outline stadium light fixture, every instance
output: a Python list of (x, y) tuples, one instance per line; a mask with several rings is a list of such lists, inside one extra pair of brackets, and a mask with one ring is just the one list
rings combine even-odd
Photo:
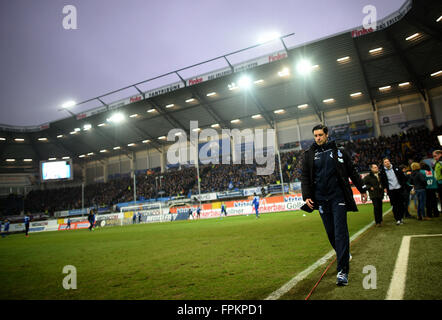
[(410, 82), (402, 82), (404, 83), (399, 83), (398, 86), (401, 87), (405, 87), (410, 85)]
[(239, 88), (240, 87), (245, 89), (249, 89), (251, 85), (251, 78), (249, 76), (243, 75), (238, 81)]
[(369, 53), (374, 54), (381, 52), (383, 49), (382, 47), (377, 47), (379, 48), (376, 48), (369, 50)]
[(232, 83), (228, 85), (228, 89), (231, 90), (235, 90), (240, 88), (235, 84), (237, 83), (232, 82)]
[(254, 119), (258, 119), (262, 118), (261, 114), (257, 114), (255, 115), (254, 115), (250, 118)]
[(352, 93), (349, 95), (353, 98), (354, 98), (358, 97), (362, 95), (362, 92), (354, 92), (356, 93)]
[(47, 160), (52, 161), (56, 160), (56, 158), (54, 157), (52, 157)]
[(264, 80), (262, 79), (260, 79), (255, 81), (254, 80), (254, 84), (260, 84), (264, 83)]
[(148, 139), (147, 140), (143, 140), (142, 143), (146, 143), (145, 144), (151, 141)]
[(308, 104), (303, 104), (296, 106), (300, 109), (304, 109), (308, 107)]
[(319, 69), (319, 65), (317, 63), (315, 66), (314, 64), (311, 68), (312, 71), (315, 71)]
[(440, 22), (442, 19), (442, 14), (436, 21), (436, 22)]
[(208, 97), (216, 95), (216, 92), (211, 92), (209, 93), (205, 96), (209, 96)]
[(156, 109), (152, 108), (146, 111), (149, 113), (151, 113), (156, 111)]
[(283, 109), (277, 109), (279, 110), (275, 110), (274, 113), (277, 114), (281, 114), (285, 112), (285, 110)]
[(71, 158), (68, 156), (66, 156), (61, 158), (64, 160), (67, 160)]
[(379, 91), (386, 91), (391, 89), (391, 87), (389, 84), (388, 86), (384, 86), (379, 88)]
[(95, 155), (93, 154), (95, 153), (91, 152), (86, 154), (89, 156)]
[(86, 124), (83, 126), (83, 130), (86, 131), (90, 130), (92, 127), (92, 125), (90, 124)]
[(107, 125), (105, 123), (102, 123), (98, 124), (98, 127), (101, 127)]
[(177, 132), (176, 131), (175, 136), (181, 136), (182, 134), (182, 132)]
[(133, 114), (128, 117), (133, 118), (139, 117), (138, 116), (138, 114)]
[(332, 103), (336, 100), (333, 98), (327, 98), (329, 99), (325, 99), (324, 98), (323, 103)]
[(83, 154), (78, 156), (80, 157), (78, 158), (84, 158), (86, 156)]
[(210, 126), (213, 128), (218, 128), (221, 126), (217, 123), (213, 124)]
[(82, 130), (79, 128), (75, 128), (74, 130), (75, 132), (79, 132)]
[(303, 59), (299, 61), (296, 67), (297, 71), (302, 75), (306, 75), (310, 73), (312, 68), (311, 62), (305, 59)]
[(6, 138), (2, 137), (0, 137), (0, 141), (6, 141)]
[(73, 135), (77, 133), (77, 131), (71, 131), (70, 134)]
[(345, 56), (345, 57), (338, 58), (337, 61), (337, 62), (342, 63), (348, 62), (350, 59), (350, 57), (349, 56)]
[(174, 107), (174, 104), (169, 104), (164, 107), (166, 108), (170, 108)]
[(166, 136), (161, 136), (157, 138), (160, 140), (165, 140), (166, 138)]
[(6, 158), (6, 162), (15, 162), (16, 160), (12, 158), (8, 158), (7, 160)]
[(114, 150), (119, 150), (122, 148), (119, 146), (117, 146), (112, 149)]
[(127, 146), (131, 147), (137, 145), (134, 143), (129, 143)]
[(22, 138), (15, 138), (14, 141), (19, 142), (24, 142), (24, 139)]
[(68, 101), (62, 104), (61, 107), (65, 109), (70, 108), (76, 105), (76, 102), (72, 100), (71, 100), (69, 101)]
[(407, 39), (405, 40), (409, 41), (414, 39), (420, 35), (420, 33), (415, 33), (411, 35), (405, 38)]
[(240, 119), (234, 119), (229, 122), (233, 123), (239, 123), (240, 121)]
[(435, 77), (441, 75), (442, 74), (442, 70), (440, 70), (431, 74), (431, 77)]
[(288, 68), (284, 68), (284, 69), (278, 72), (278, 76), (283, 77), (289, 76), (290, 74), (290, 72)]
[(109, 118), (106, 120), (109, 122), (117, 124), (123, 122), (125, 119), (124, 114), (120, 113), (116, 113), (114, 114)]
[(58, 137), (56, 138), (63, 138), (65, 136), (61, 134), (56, 136)]
[(258, 43), (261, 44), (274, 40), (275, 40), (281, 37), (281, 35), (279, 32), (273, 31), (275, 32), (270, 32), (262, 34), (258, 39)]
[(194, 132), (198, 132), (202, 130), (199, 128), (195, 128), (191, 130)]
[(33, 160), (28, 158), (27, 159), (23, 159), (24, 162), (32, 162)]
[(109, 151), (105, 149), (103, 149), (99, 151), (101, 152), (99, 153), (104, 153)]
[(193, 98), (190, 98), (184, 101), (187, 103), (190, 103), (195, 101), (197, 99)]
[(47, 141), (48, 139), (44, 137), (40, 137), (42, 138), (38, 138), (38, 141)]

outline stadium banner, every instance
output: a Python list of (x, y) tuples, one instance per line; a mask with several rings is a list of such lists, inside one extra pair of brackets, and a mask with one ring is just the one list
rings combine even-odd
[(95, 108), (85, 112), (80, 113), (76, 115), (76, 119), (79, 120), (90, 117), (97, 114), (107, 111), (107, 107), (105, 106), (102, 106)]
[(171, 92), (179, 89), (184, 87), (184, 84), (181, 82), (178, 82), (168, 85), (155, 89), (145, 92), (145, 98), (147, 99), (156, 96)]
[(399, 114), (386, 115), (382, 116), (380, 120), (380, 125), (383, 126), (391, 125), (399, 123), (406, 122), (406, 120), (405, 113), (397, 113)]
[(232, 73), (232, 70), (229, 68), (222, 68), (224, 69), (219, 69), (215, 71), (203, 74), (186, 80), (186, 84), (187, 86), (191, 86), (200, 83), (219, 78), (228, 75)]
[(245, 62), (240, 63), (233, 66), (234, 70), (235, 73), (243, 71), (263, 65), (269, 63), (277, 61), (284, 59), (288, 57), (287, 52), (286, 50), (280, 50), (282, 51), (278, 51), (271, 54), (265, 55), (255, 59), (249, 60)]
[(109, 103), (108, 110), (113, 110), (124, 106), (132, 103), (140, 101), (144, 99), (144, 96), (140, 94), (139, 94), (132, 96), (115, 102), (110, 104)]
[(403, 4), (398, 11), (395, 12), (380, 20), (376, 21), (376, 25), (374, 29), (371, 27), (366, 29), (362, 26), (358, 28), (351, 31), (352, 38), (360, 37), (366, 34), (382, 30), (388, 27), (402, 19), (408, 12), (412, 7), (412, 0), (406, 0)]
[(374, 127), (372, 119), (367, 119), (339, 125), (329, 127), (330, 135), (332, 137), (337, 141), (342, 141), (342, 140), (346, 141), (351, 140), (364, 139), (374, 137)]
[(217, 192), (217, 199), (225, 199), (235, 197), (244, 197), (242, 189), (237, 191), (231, 191)]
[(216, 200), (217, 198), (217, 194), (215, 193), (205, 193), (207, 194), (196, 195), (192, 195), (192, 198), (199, 201), (205, 201)]

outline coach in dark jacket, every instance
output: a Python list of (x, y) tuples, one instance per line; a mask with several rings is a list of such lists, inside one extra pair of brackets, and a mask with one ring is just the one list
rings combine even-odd
[(377, 227), (380, 227), (383, 220), (382, 215), (382, 200), (384, 196), (384, 191), (380, 179), (378, 166), (375, 164), (370, 164), (370, 172), (363, 180), (367, 188), (371, 200), (373, 205), (374, 211), (375, 222)]
[(336, 252), (337, 258), (337, 279), (336, 284), (341, 286), (348, 284), (349, 261), (350, 257), (349, 246), (349, 238), (347, 220), (347, 211), (358, 211), (353, 195), (349, 180), (349, 177), (361, 193), (362, 201), (365, 202), (367, 198), (366, 190), (358, 173), (353, 165), (350, 157), (342, 148), (338, 148), (334, 141), (328, 141), (328, 128), (322, 125), (314, 126), (312, 131), (314, 136), (315, 142), (304, 154), (301, 177), (301, 186), (303, 198), (306, 203), (302, 210), (310, 211), (318, 209), (328, 236), (330, 243)]

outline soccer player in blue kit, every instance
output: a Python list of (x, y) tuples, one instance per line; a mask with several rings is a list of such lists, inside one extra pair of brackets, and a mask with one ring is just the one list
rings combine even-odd
[(221, 206), (221, 213), (220, 217), (222, 218), (222, 217), (223, 212), (226, 217), (227, 215), (227, 213), (226, 208), (224, 202), (223, 202)]
[(254, 198), (252, 202), (252, 204), (254, 207), (256, 215), (256, 218), (259, 218), (259, 210), (258, 212), (259, 206), (259, 196), (256, 195), (256, 193), (254, 193)]
[(25, 215), (24, 218), (25, 232), (25, 236), (28, 237), (29, 237), (28, 232), (29, 234), (30, 220), (29, 216)]

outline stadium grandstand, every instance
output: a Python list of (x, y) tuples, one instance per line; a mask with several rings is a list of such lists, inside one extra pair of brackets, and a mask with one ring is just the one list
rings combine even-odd
[[(234, 52), (108, 93), (76, 104), (76, 106), (92, 106), (87, 110), (75, 114), (75, 108), (67, 109), (68, 118), (38, 126), (18, 127), (4, 125), (0, 126), (0, 177), (1, 215), (18, 216), (26, 212), (43, 218), (82, 215), (92, 206), (102, 213), (118, 212), (125, 206), (181, 201), (193, 203), (247, 198), (254, 193), (291, 195), (299, 191), (300, 162), (303, 151), (312, 143), (311, 128), (321, 122), (330, 128), (332, 136), (351, 153), (360, 173), (368, 172), (368, 163), (380, 162), (383, 156), (390, 156), (397, 165), (430, 158), (433, 150), (440, 147), (438, 138), (442, 133), (442, 58), (440, 1), (427, 1), (406, 1), (398, 11), (384, 19), (376, 31), (357, 28), (297, 47), (289, 47), (286, 40), (294, 34), (282, 36), (273, 42), (272, 51), (253, 59), (238, 62), (238, 55), (258, 49), (259, 45)], [(266, 175), (257, 175), (256, 170), (262, 163), (248, 162), (221, 164), (221, 156), (239, 149), (242, 158), (249, 146), (242, 140), (233, 142), (227, 147), (221, 141), (232, 139), (222, 132), (235, 129), (247, 135), (258, 129), (274, 129), (276, 142), (273, 156), (275, 161), (273, 173)], [(219, 134), (219, 154), (206, 156), (213, 163), (191, 161), (192, 137), (208, 128)], [(69, 178), (43, 181), (43, 163), (62, 161), (71, 166)], [(168, 153), (182, 134), (186, 145), (177, 152), (189, 156), (171, 164)], [(193, 70), (204, 66), (214, 61), (225, 63), (225, 67), (199, 74), (192, 74)], [(198, 151), (208, 143), (207, 137), (198, 137)], [(157, 79), (171, 79), (169, 84), (155, 87)], [(116, 95), (127, 95), (126, 99), (112, 100)], [(177, 130), (172, 141), (167, 138), (172, 130)]]

